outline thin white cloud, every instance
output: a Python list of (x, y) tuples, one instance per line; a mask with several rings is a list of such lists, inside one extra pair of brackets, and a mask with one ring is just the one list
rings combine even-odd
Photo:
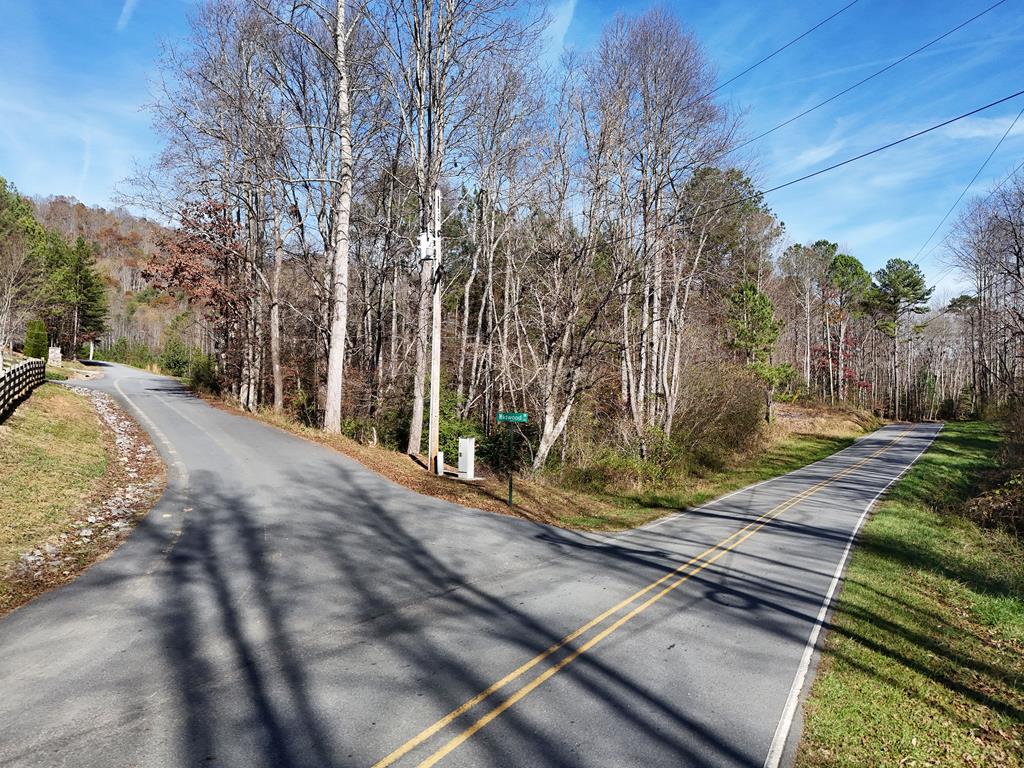
[(577, 0), (563, 0), (548, 7), (550, 22), (545, 32), (544, 57), (550, 63), (556, 63), (563, 50), (565, 38), (574, 16)]
[(885, 190), (906, 189), (911, 184), (925, 177), (928, 172), (928, 168), (915, 168), (906, 170), (897, 170), (873, 174), (864, 183), (873, 190), (871, 194), (875, 194), (877, 190)]
[(793, 170), (801, 169), (818, 164), (836, 155), (845, 144), (840, 141), (838, 142), (833, 142), (804, 150), (795, 157), (791, 166)]
[[(70, 194), (89, 204), (112, 205), (111, 196), (116, 185), (131, 173), (135, 160), (150, 157), (158, 148), (155, 138), (147, 131), (149, 116), (137, 109), (146, 94), (138, 93), (136, 99), (119, 103), (107, 98), (107, 94), (85, 88), (69, 91), (48, 89), (39, 85), (2, 82), (0, 86), (0, 174), (15, 182), (22, 193), (33, 195)], [(77, 116), (75, 122), (65, 120), (69, 111)]]
[[(1003, 47), (1021, 42), (1024, 36), (1017, 34), (989, 37), (967, 41), (957, 44), (946, 43), (924, 51), (891, 71), (895, 77), (901, 76), (901, 71), (921, 61), (937, 57), (944, 59), (965, 51), (976, 51), (980, 54), (960, 62), (957, 71), (962, 72), (986, 60), (995, 53), (999, 53)], [(894, 52), (891, 56), (839, 66), (792, 78), (780, 78), (737, 92), (736, 97), (742, 100), (781, 90), (790, 91), (794, 86), (830, 79), (840, 75), (870, 74), (870, 70), (882, 68), (900, 58), (902, 52)], [(852, 77), (848, 85), (852, 85), (854, 81)]]
[[(944, 132), (948, 138), (961, 140), (966, 139), (999, 139), (1007, 130), (1013, 121), (1013, 117), (1008, 116), (1004, 117), (977, 117), (967, 118), (948, 127)], [(1024, 119), (1018, 121), (1008, 136), (1017, 136), (1024, 135)]]
[[(917, 222), (913, 219), (901, 217), (894, 219), (885, 219), (846, 228), (842, 231), (841, 236), (850, 242), (858, 250), (862, 252), (873, 250), (873, 246), (890, 244), (899, 235), (914, 227)], [(925, 217), (920, 217), (925, 224), (929, 219)]]
[(130, 21), (138, 4), (138, 0), (125, 0), (123, 4), (122, 9), (116, 24), (116, 28), (119, 32), (124, 30)]

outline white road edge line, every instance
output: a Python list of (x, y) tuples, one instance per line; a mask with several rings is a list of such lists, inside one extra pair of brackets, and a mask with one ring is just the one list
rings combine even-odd
[(178, 456), (173, 445), (166, 436), (156, 425), (149, 416), (144, 413), (128, 396), (121, 387), (118, 380), (113, 379), (112, 383), (127, 404), (150, 428), (155, 437), (162, 443), (167, 451), (173, 458), (172, 462), (180, 475), (185, 487), (189, 486), (190, 480), (188, 471), (185, 465)]
[(764, 768), (779, 768), (796, 713), (800, 698), (825, 618), (832, 606), (833, 599), (855, 540), (866, 518), (880, 497), (913, 466), (916, 462), (931, 446), (944, 426), (941, 423), (928, 442), (912, 461), (887, 483), (883, 489), (868, 503), (848, 537), (845, 547), (804, 650), (796, 675), (785, 704), (781, 718), (775, 732), (769, 751), (763, 764)]
[(692, 513), (705, 510), (716, 504), (739, 494), (789, 477), (795, 474), (832, 460), (854, 447), (860, 441), (886, 429), (889, 425), (884, 425), (878, 429), (856, 438), (855, 442), (848, 446), (819, 460), (795, 469), (784, 474), (775, 476), (732, 491), (708, 501), (696, 507), (683, 510), (640, 526), (620, 532), (612, 536), (600, 536), (596, 537), (615, 543), (620, 539), (632, 534), (649, 531), (662, 525), (679, 519)]

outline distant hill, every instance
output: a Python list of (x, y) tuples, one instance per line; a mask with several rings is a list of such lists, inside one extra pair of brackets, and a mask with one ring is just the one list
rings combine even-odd
[(73, 242), (79, 235), (97, 247), (97, 262), (109, 287), (109, 329), (103, 342), (106, 346), (123, 337), (132, 343), (142, 343), (155, 350), (161, 345), (165, 329), (173, 319), (187, 309), (184, 302), (152, 285), (145, 277), (145, 272), (157, 251), (159, 239), (167, 230), (162, 226), (142, 217), (136, 216), (121, 208), (110, 210), (97, 206), (87, 206), (73, 197), (54, 196), (32, 199), (37, 219), (46, 227), (57, 231)]

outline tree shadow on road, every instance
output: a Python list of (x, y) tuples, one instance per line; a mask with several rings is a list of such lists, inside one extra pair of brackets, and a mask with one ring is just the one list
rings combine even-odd
[[(283, 766), (367, 765), (510, 670), (452, 651), (462, 631), (487, 634), (501, 649), (497, 656), (523, 661), (560, 641), (571, 624), (571, 611), (556, 624), (546, 623), (502, 593), (502, 585), (517, 569), (470, 568), (450, 557), (455, 549), (443, 534), (425, 532), (453, 508), (394, 487), (383, 492), (377, 478), (364, 488), (359, 472), (347, 477), (344, 468), (330, 461), (287, 480), (298, 492), (281, 506), (320, 511), (306, 520), (256, 504), (242, 494), (226, 494), (215, 476), (193, 476), (193, 494), (203, 502), (167, 565), (166, 610), (160, 617), (169, 663), (177, 671), (181, 702), (188, 716), (180, 735), (186, 763), (233, 764), (244, 753), (248, 764)], [(612, 712), (630, 737), (655, 744), (668, 762), (689, 764), (749, 764), (751, 758), (675, 701), (670, 701), (589, 654), (574, 663), (570, 680)], [(501, 744), (483, 734), (475, 740), (493, 764), (508, 764), (507, 739), (514, 739), (517, 764), (547, 765), (577, 762), (567, 745), (537, 737), (537, 723), (514, 706), (501, 717)], [(489, 516), (501, 536), (519, 535), (551, 563), (564, 567), (567, 558), (600, 559), (602, 568), (635, 575), (642, 556), (608, 551), (574, 552), (575, 533)], [(503, 692), (458, 720), (428, 747), (434, 749), (501, 700)], [(432, 714), (419, 722), (400, 715), (409, 700), (422, 698), (413, 711)], [(364, 700), (375, 690), (387, 692), (379, 709)], [(373, 724), (391, 720), (384, 737), (375, 736)], [(663, 573), (668, 566), (652, 560), (646, 570)], [(572, 650), (571, 644), (545, 662), (556, 662)], [(334, 475), (335, 483), (309, 482)]]

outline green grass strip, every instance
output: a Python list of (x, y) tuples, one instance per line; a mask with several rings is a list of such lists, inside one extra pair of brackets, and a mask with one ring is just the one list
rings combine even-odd
[(850, 564), (818, 674), (805, 709), (804, 731), (797, 766), (1022, 766), (1024, 760), (1024, 543), (1005, 534), (983, 529), (955, 514), (960, 505), (975, 492), (981, 475), (994, 467), (1003, 441), (997, 426), (978, 422), (948, 424), (928, 452), (896, 486), (865, 527)]

